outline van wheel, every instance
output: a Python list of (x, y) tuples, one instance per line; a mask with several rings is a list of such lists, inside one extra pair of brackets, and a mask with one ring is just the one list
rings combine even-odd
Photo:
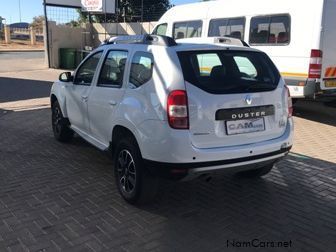
[(158, 178), (148, 173), (148, 172), (145, 168), (143, 160), (138, 146), (135, 140), (131, 138), (121, 140), (117, 145), (116, 150), (114, 157), (114, 172), (117, 185), (119, 191), (122, 197), (128, 202), (132, 204), (137, 204), (139, 205), (151, 202), (155, 197), (157, 192), (158, 184)]
[(52, 127), (54, 135), (54, 136), (58, 141), (63, 142), (69, 142), (73, 137), (74, 133), (69, 127), (70, 124), (67, 118), (64, 118), (59, 104), (56, 100), (52, 105)]
[(274, 163), (271, 164), (257, 169), (244, 171), (238, 173), (236, 174), (240, 177), (250, 178), (259, 177), (263, 176), (267, 174), (273, 169), (274, 165)]

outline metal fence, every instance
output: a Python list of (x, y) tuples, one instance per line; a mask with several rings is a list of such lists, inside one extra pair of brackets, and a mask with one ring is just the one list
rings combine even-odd
[[(12, 40), (30, 40), (31, 38), (31, 28), (11, 28), (10, 31), (10, 35)], [(44, 40), (43, 31), (42, 29), (34, 29), (35, 37), (36, 37), (36, 41), (40, 41), (40, 42)]]

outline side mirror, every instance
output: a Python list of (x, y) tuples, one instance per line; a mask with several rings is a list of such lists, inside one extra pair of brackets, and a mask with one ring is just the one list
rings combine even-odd
[(72, 72), (64, 72), (60, 74), (59, 79), (61, 82), (69, 82), (73, 81), (73, 77), (71, 73)]

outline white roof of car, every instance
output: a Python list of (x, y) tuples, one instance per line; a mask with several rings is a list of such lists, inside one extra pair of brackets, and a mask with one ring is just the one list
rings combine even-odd
[(133, 36), (125, 36), (113, 37), (106, 40), (102, 45), (113, 47), (118, 47), (121, 45), (125, 46), (125, 44), (133, 46), (135, 45), (143, 47), (166, 47), (176, 51), (199, 50), (217, 50), (228, 49), (254, 51), (258, 51), (258, 50), (250, 48), (246, 43), (238, 39), (229, 37), (220, 37), (198, 38), (191, 38), (175, 40), (171, 38), (163, 36), (149, 35), (137, 35)]

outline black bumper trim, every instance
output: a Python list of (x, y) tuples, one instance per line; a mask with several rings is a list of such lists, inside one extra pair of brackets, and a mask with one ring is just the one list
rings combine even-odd
[[(240, 163), (250, 161), (261, 159), (274, 156), (281, 154), (288, 153), (292, 147), (287, 147), (289, 148), (284, 148), (277, 151), (272, 152), (263, 154), (240, 158), (231, 159), (215, 161), (204, 162), (186, 163), (173, 163), (159, 162), (145, 159), (144, 162), (147, 169), (153, 174), (162, 176), (167, 177), (171, 177), (173, 170), (176, 176), (184, 175), (185, 176), (188, 172), (188, 170), (198, 168), (225, 165)], [(181, 173), (178, 172), (181, 171)]]

